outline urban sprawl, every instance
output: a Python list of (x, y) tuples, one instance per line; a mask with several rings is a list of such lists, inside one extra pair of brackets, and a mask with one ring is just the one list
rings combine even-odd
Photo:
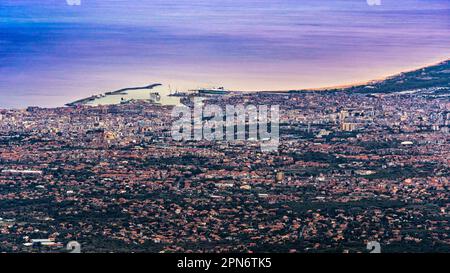
[(343, 92), (305, 92), (263, 93), (234, 93), (208, 97), (204, 102), (221, 106), (241, 104), (266, 105), (280, 105), (280, 143), (277, 151), (261, 152), (260, 143), (253, 141), (174, 141), (171, 135), (172, 107), (141, 101), (130, 101), (116, 105), (49, 108), (30, 107), (24, 110), (0, 110), (0, 252), (63, 252), (68, 241), (78, 241), (85, 252), (366, 252), (367, 242), (379, 242), (384, 252), (450, 252), (449, 186), (450, 170), (450, 103), (447, 97), (427, 97), (418, 92), (375, 94)]

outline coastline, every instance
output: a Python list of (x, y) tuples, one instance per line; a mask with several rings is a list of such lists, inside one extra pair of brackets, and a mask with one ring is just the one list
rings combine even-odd
[(313, 91), (324, 91), (344, 89), (374, 84), (378, 83), (403, 74), (409, 73), (423, 69), (440, 65), (450, 61), (450, 56), (445, 59), (440, 61), (433, 62), (428, 64), (418, 66), (415, 68), (406, 69), (399, 72), (394, 73), (384, 76), (370, 80), (364, 81), (360, 81), (352, 83), (339, 85), (321, 87), (313, 88), (303, 88), (288, 90), (275, 90), (277, 91), (272, 90), (250, 91), (234, 91), (237, 92), (249, 93), (256, 92), (279, 93), (285, 93), (293, 91), (306, 91), (304, 92)]
[[(401, 75), (424, 69), (441, 65), (445, 63), (450, 62), (450, 58), (446, 56), (446, 58), (440, 61), (432, 62), (428, 64), (418, 66), (414, 68), (406, 69), (399, 72), (390, 74), (379, 78), (366, 81), (363, 81), (346, 84), (313, 88), (303, 88), (287, 90), (252, 90), (248, 91), (242, 90), (234, 90), (230, 92), (235, 93), (278, 93), (282, 94), (292, 92), (318, 92), (334, 90), (342, 90), (350, 88), (359, 87), (369, 85), (376, 84)], [(142, 87), (135, 87), (123, 88), (119, 90), (104, 93), (95, 95), (88, 97), (79, 99), (73, 102), (67, 103), (61, 106), (47, 107), (42, 108), (53, 108), (68, 107), (72, 107), (83, 101), (88, 101), (102, 95), (111, 95), (120, 94), (120, 92), (131, 90), (150, 89), (161, 84), (157, 83)], [(36, 107), (31, 105), (30, 105), (25, 107), (11, 108), (4, 108), (0, 107), (0, 110), (24, 110), (29, 107)]]

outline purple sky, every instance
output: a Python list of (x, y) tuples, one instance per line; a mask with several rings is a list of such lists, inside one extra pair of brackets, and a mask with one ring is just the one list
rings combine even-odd
[(82, 6), (68, 6), (65, 0), (0, 0), (0, 107), (24, 107), (29, 105), (58, 106), (78, 98), (119, 88), (158, 82), (180, 89), (200, 87), (220, 86), (240, 90), (282, 90), (339, 85), (370, 80), (450, 58), (450, 0), (382, 0), (382, 6), (370, 6), (363, 0), (129, 0), (82, 0)]

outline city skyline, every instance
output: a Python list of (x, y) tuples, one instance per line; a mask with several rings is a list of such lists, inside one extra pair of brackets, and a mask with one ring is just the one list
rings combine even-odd
[(271, 256), (278, 253), (290, 258), (296, 267), (306, 253), (450, 253), (450, 0), (444, 0), (181, 0), (126, 0), (103, 1), (73, 0), (0, 0), (0, 253), (138, 253), (153, 254), (145, 262), (179, 270), (267, 272), (288, 264)]

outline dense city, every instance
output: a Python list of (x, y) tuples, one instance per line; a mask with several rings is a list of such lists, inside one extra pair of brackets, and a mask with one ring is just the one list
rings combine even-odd
[(206, 103), (224, 106), (237, 104), (276, 105), (280, 106), (280, 144), (277, 151), (263, 152), (256, 141), (174, 141), (171, 135), (172, 107), (141, 101), (130, 101), (116, 105), (49, 108), (30, 107), (23, 110), (0, 110), (0, 252), (63, 252), (68, 241), (78, 241), (83, 252), (241, 252), (248, 253), (271, 252), (337, 252), (344, 253), (367, 252), (366, 245), (372, 241), (379, 242), (384, 252), (450, 252), (450, 203), (449, 199), (450, 159), (450, 103), (447, 97), (429, 97), (420, 92), (381, 94), (338, 92), (294, 92), (276, 93), (236, 93), (207, 97)]

